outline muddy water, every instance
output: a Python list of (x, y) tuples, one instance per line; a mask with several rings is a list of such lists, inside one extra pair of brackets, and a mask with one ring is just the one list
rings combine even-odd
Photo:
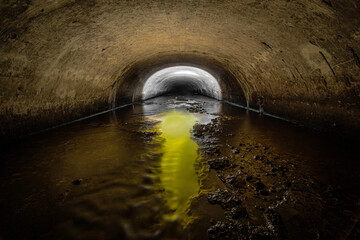
[(162, 154), (159, 167), (159, 176), (162, 188), (164, 189), (164, 194), (167, 201), (167, 205), (172, 212), (166, 217), (170, 220), (186, 217), (186, 211), (188, 204), (190, 198), (197, 195), (199, 191), (199, 186), (198, 177), (194, 165), (197, 158), (197, 154), (198, 146), (191, 138), (190, 132), (196, 120), (196, 118), (190, 114), (178, 111), (172, 111), (166, 113), (159, 119), (161, 122), (159, 129), (161, 133), (159, 138), (164, 141), (161, 150)]
[(359, 155), (356, 142), (329, 136), (285, 122), (251, 113), (224, 103), (202, 97), (161, 97), (31, 137), (16, 145), (2, 149), (0, 167), (0, 239), (226, 239), (344, 239), (357, 233), (354, 228), (359, 217)]

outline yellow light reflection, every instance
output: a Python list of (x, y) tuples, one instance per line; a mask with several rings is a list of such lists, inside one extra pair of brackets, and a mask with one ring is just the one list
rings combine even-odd
[(159, 174), (162, 186), (165, 190), (165, 195), (168, 206), (173, 212), (165, 217), (172, 220), (178, 218), (184, 219), (184, 224), (189, 223), (190, 219), (187, 219), (186, 212), (191, 198), (198, 194), (199, 188), (198, 176), (196, 172), (194, 164), (196, 163), (198, 146), (191, 138), (191, 129), (196, 121), (195, 115), (183, 112), (173, 111), (165, 114), (161, 119), (160, 129), (161, 133), (160, 137), (164, 139), (163, 148), (163, 153), (160, 165), (161, 170)]

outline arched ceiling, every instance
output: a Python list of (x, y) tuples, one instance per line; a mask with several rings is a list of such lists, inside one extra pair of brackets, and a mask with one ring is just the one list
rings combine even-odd
[(170, 59), (173, 65), (179, 62), (189, 65), (201, 65), (226, 78), (221, 84), (236, 86), (239, 91), (225, 92), (225, 98), (235, 100), (245, 96), (252, 108), (259, 108), (259, 98), (266, 112), (318, 127), (350, 132), (360, 129), (360, 92), (359, 88), (360, 74), (360, 2), (355, 0), (327, 1), (322, 0), (296, 1), (274, 0), (247, 0), (239, 1), (221, 0), (179, 0), (175, 1), (147, 0), (120, 1), (110, 0), (72, 0), (54, 1), (32, 0), (8, 0), (0, 2), (0, 103), (1, 135), (14, 135), (50, 126), (105, 109), (115, 103), (130, 102), (136, 88), (153, 68), (162, 68), (168, 63), (163, 59)]

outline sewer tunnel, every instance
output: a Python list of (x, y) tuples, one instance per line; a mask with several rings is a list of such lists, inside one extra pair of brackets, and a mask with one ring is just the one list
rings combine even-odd
[(0, 239), (267, 239), (356, 239), (359, 234), (359, 175), (360, 65), (359, 2), (353, 0), (329, 1), (215, 1), (104, 1), (100, 0), (58, 1), (17, 0), (0, 3), (0, 153), (0, 214)]

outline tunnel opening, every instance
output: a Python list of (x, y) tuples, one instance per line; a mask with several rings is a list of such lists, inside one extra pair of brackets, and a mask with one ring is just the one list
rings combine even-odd
[(168, 67), (160, 70), (151, 75), (146, 81), (142, 90), (142, 100), (145, 100), (159, 96), (167, 94), (178, 95), (185, 95), (198, 94), (213, 98), (218, 100), (222, 100), (222, 94), (220, 86), (217, 79), (213, 75), (206, 71), (196, 67), (188, 66), (174, 66), (172, 67)]
[[(225, 64), (206, 54), (197, 52), (185, 53), (176, 53), (166, 52), (147, 57), (139, 61), (134, 62), (117, 72), (109, 96), (109, 103), (112, 108), (115, 108), (125, 104), (140, 102), (153, 97), (165, 94), (197, 94), (206, 96), (214, 99), (232, 102), (245, 107), (249, 104), (251, 93), (251, 86), (247, 85), (246, 76), (236, 77), (229, 62)], [(153, 83), (152, 88), (150, 83)]]

